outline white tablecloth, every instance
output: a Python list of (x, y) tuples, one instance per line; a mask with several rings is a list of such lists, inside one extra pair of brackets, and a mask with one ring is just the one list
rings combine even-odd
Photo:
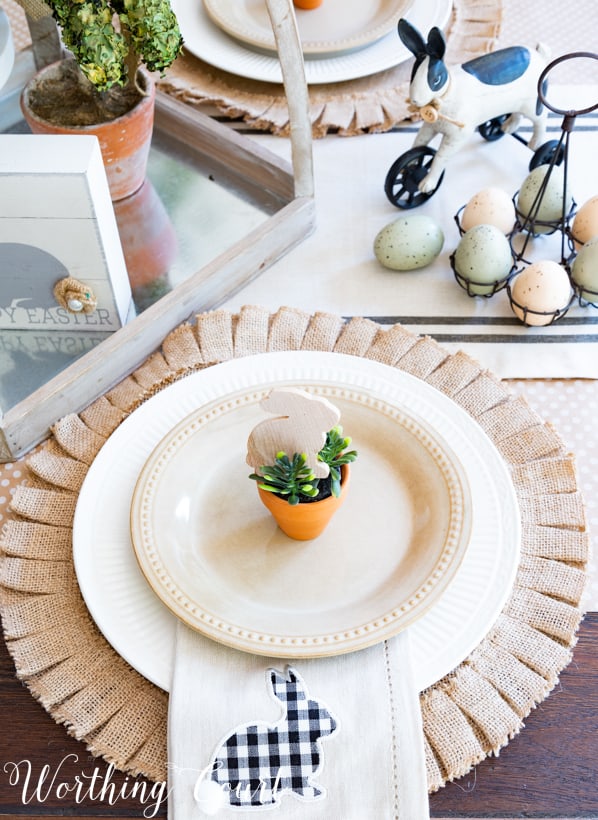
[[(460, 239), (454, 215), (480, 189), (495, 185), (514, 195), (527, 175), (532, 151), (509, 135), (490, 143), (477, 134), (449, 163), (442, 183), (436, 194), (415, 210), (399, 210), (386, 199), (383, 182), (393, 161), (410, 148), (419, 127), (415, 124), (391, 133), (343, 138), (331, 136), (313, 142), (318, 227), (314, 233), (223, 306), (233, 309), (252, 303), (277, 309), (282, 303), (300, 308), (376, 318), (387, 324), (400, 322), (414, 332), (431, 335), (450, 350), (463, 349), (503, 378), (598, 378), (598, 309), (573, 306), (561, 320), (546, 328), (528, 328), (514, 317), (505, 289), (490, 299), (469, 296), (456, 282), (448, 260)], [(432, 265), (414, 272), (396, 272), (383, 267), (373, 255), (373, 241), (380, 228), (401, 217), (416, 213), (429, 215), (441, 226), (445, 237), (444, 249)], [(598, 193), (595, 151), (598, 140), (598, 112), (579, 118), (570, 140), (569, 177), (575, 201), (580, 205)], [(597, 88), (554, 87), (548, 97), (552, 104), (569, 108), (588, 104)], [(560, 234), (539, 239), (533, 248), (538, 257), (560, 261)], [(288, 155), (289, 142), (276, 136), (255, 137), (276, 153)], [(562, 117), (550, 115), (548, 139), (560, 138)], [(521, 129), (521, 135), (529, 138), (529, 131)]]

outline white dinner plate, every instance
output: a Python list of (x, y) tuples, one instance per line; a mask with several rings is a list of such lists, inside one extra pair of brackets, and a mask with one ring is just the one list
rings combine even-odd
[[(177, 17), (185, 43), (184, 48), (209, 64), (227, 72), (255, 80), (278, 83), (283, 81), (278, 57), (257, 52), (231, 37), (211, 20), (201, 0), (173, 0), (172, 5)], [(371, 45), (353, 52), (332, 57), (305, 60), (305, 73), (308, 84), (318, 84), (344, 81), (370, 75), (393, 67), (413, 56), (403, 45), (396, 31), (386, 35)], [(417, 0), (404, 16), (425, 35), (431, 26), (444, 27), (448, 21), (452, 6), (451, 0)]]
[[(326, 0), (319, 8), (311, 10), (294, 9), (302, 49), (304, 56), (329, 56), (358, 49), (371, 44), (396, 28), (399, 18), (405, 15), (414, 0), (331, 0)], [(214, 22), (227, 33), (251, 47), (271, 52), (276, 52), (276, 44), (265, 0), (203, 0), (207, 13)]]
[[(520, 519), (515, 492), (504, 460), (479, 425), (452, 400), (420, 380), (397, 369), (363, 358), (331, 353), (298, 351), (273, 353), (236, 359), (199, 371), (171, 385), (140, 406), (115, 430), (92, 463), (79, 495), (73, 527), (73, 550), (75, 567), (82, 594), (94, 620), (112, 646), (139, 672), (166, 691), (170, 686), (176, 618), (150, 588), (139, 567), (131, 543), (129, 520), (133, 490), (147, 459), (166, 434), (198, 408), (219, 400), (223, 385), (235, 380), (239, 391), (250, 390), (253, 385), (300, 379), (309, 384), (341, 383), (382, 397), (424, 421), (458, 456), (471, 488), (471, 542), (453, 580), (434, 605), (412, 624), (414, 676), (420, 690), (430, 686), (454, 668), (475, 648), (499, 615), (511, 591), (519, 559)], [(374, 541), (376, 521), (371, 522)], [(359, 432), (351, 431), (355, 440)]]
[(212, 639), (238, 649), (273, 657), (298, 658), (331, 656), (364, 648), (392, 636), (414, 621), (439, 598), (457, 570), (469, 543), (472, 505), (467, 478), (457, 456), (440, 436), (378, 384), (348, 385), (342, 380), (314, 384), (285, 376), (285, 386), (301, 388), (331, 401), (340, 411), (344, 432), (352, 435), (360, 456), (353, 466), (348, 499), (319, 538), (300, 543), (285, 536), (260, 501), (254, 481), (248, 480), (247, 441), (253, 428), (268, 417), (259, 404), (278, 383), (256, 379), (250, 390), (238, 389), (235, 373), (220, 383), (221, 396), (214, 402), (203, 405), (169, 432), (151, 454), (140, 474), (132, 499), (131, 530), (133, 545), (140, 567), (153, 591), (179, 619)]

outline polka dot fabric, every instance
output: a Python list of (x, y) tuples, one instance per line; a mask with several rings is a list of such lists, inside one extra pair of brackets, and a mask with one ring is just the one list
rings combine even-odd
[(9, 19), (14, 46), (17, 52), (27, 48), (31, 45), (31, 38), (24, 11), (14, 0), (0, 0), (0, 6), (6, 13)]
[[(535, 46), (538, 41), (547, 46), (553, 59), (568, 53), (584, 51), (596, 52), (595, 2), (565, 3), (561, 0), (543, 0), (541, 15), (537, 3), (523, 3), (518, 0), (502, 0), (502, 16), (500, 37), (498, 43), (499, 47), (521, 44)], [(559, 84), (595, 84), (598, 80), (598, 62), (587, 60), (583, 61), (571, 60), (562, 64), (550, 74), (550, 81)], [(530, 42), (528, 37), (522, 40), (521, 32), (534, 32), (535, 39)], [(580, 70), (584, 73), (580, 78)]]
[(16, 487), (25, 482), (28, 475), (28, 471), (24, 463), (19, 461), (15, 463), (7, 463), (0, 465), (0, 526), (2, 526), (8, 517), (12, 517), (8, 509), (12, 497), (16, 491)]

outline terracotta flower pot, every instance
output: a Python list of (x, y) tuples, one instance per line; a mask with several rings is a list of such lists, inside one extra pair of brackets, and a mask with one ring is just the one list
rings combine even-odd
[(73, 126), (56, 124), (33, 110), (32, 102), (41, 83), (50, 81), (59, 84), (65, 62), (74, 62), (61, 60), (42, 69), (26, 84), (21, 97), (21, 108), (26, 121), (34, 134), (69, 134), (94, 135), (98, 138), (106, 172), (112, 200), (114, 201), (130, 196), (141, 187), (145, 179), (153, 126), (155, 98), (155, 84), (150, 74), (141, 68), (137, 77), (146, 93), (131, 110), (109, 121), (87, 125)]
[(306, 9), (306, 10), (318, 8), (322, 4), (323, 0), (293, 0), (295, 7), (302, 9)]
[(331, 495), (320, 501), (291, 505), (284, 499), (270, 492), (258, 488), (259, 497), (276, 521), (281, 530), (287, 535), (295, 540), (312, 540), (321, 534), (327, 526), (334, 514), (344, 502), (348, 489), (350, 477), (349, 465), (342, 465), (341, 470), (341, 495), (337, 498)]
[(177, 236), (174, 226), (164, 205), (156, 189), (148, 177), (139, 190), (131, 196), (114, 203), (114, 210), (130, 282), (133, 288), (150, 285), (157, 279), (168, 273), (177, 251)]

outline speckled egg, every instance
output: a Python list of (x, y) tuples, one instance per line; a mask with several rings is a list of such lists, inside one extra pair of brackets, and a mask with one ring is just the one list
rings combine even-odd
[(586, 243), (598, 235), (598, 195), (593, 197), (582, 205), (579, 209), (573, 221), (571, 230), (577, 249)]
[(513, 279), (511, 287), (511, 307), (516, 316), (527, 325), (544, 326), (552, 322), (557, 311), (564, 311), (571, 299), (571, 288), (569, 278), (564, 267), (551, 260), (544, 260), (532, 264), (526, 268)]
[[(562, 166), (553, 166), (548, 175), (550, 165), (540, 165), (532, 170), (522, 184), (518, 194), (516, 206), (520, 221), (531, 215), (535, 222), (530, 228), (530, 232), (537, 234), (549, 233), (553, 231), (561, 219), (563, 211), (563, 200), (566, 199), (565, 213), (568, 213), (572, 205), (572, 199), (569, 189), (564, 195), (564, 172)], [(535, 203), (536, 198), (546, 179), (546, 185), (539, 203)], [(538, 222), (553, 223), (550, 225), (542, 225)], [(533, 208), (535, 214), (530, 214)]]
[[(482, 224), (472, 227), (461, 237), (453, 258), (453, 264), (459, 284), (466, 288), (470, 295), (489, 296), (496, 290), (496, 284), (506, 279), (513, 265), (513, 259), (509, 242), (500, 229), (493, 225)], [(460, 278), (465, 279), (465, 283), (460, 282)]]
[(400, 271), (409, 271), (422, 268), (433, 262), (442, 249), (444, 242), (444, 235), (442, 230), (434, 220), (424, 215), (408, 215), (394, 221), (380, 230), (374, 241), (374, 253), (378, 261), (387, 268)]
[(477, 225), (484, 224), (494, 225), (504, 234), (510, 233), (514, 227), (515, 219), (515, 208), (511, 197), (502, 189), (492, 187), (481, 190), (469, 200), (460, 217), (461, 230), (466, 231)]
[(571, 278), (582, 299), (592, 303), (598, 303), (598, 234), (595, 237), (581, 247), (571, 267)]

